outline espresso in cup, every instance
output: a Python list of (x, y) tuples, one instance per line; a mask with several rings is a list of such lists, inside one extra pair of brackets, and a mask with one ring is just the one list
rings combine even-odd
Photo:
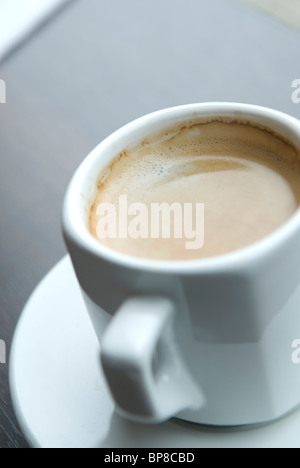
[(298, 149), (288, 140), (268, 129), (246, 121), (227, 118), (216, 118), (208, 121), (187, 122), (167, 129), (159, 135), (152, 136), (135, 147), (124, 149), (99, 176), (97, 191), (90, 210), (89, 227), (91, 234), (107, 247), (127, 255), (155, 260), (190, 260), (219, 256), (248, 246), (266, 237), (286, 222), (298, 209), (300, 202), (300, 158)]

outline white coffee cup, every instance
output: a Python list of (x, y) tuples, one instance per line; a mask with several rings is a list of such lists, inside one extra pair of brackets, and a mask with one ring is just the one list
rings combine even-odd
[(90, 316), (101, 345), (101, 360), (108, 384), (119, 412), (130, 419), (147, 423), (158, 423), (174, 416), (191, 422), (215, 425), (243, 425), (270, 421), (280, 417), (300, 404), (300, 369), (292, 361), (292, 343), (300, 334), (300, 214), (299, 210), (280, 228), (264, 239), (248, 247), (222, 256), (201, 260), (167, 262), (146, 260), (123, 255), (104, 246), (91, 235), (88, 228), (88, 217), (91, 201), (94, 197), (99, 173), (125, 148), (170, 125), (193, 118), (219, 116), (239, 117), (272, 129), (300, 147), (300, 122), (294, 118), (277, 111), (252, 105), (229, 103), (202, 103), (163, 110), (143, 117), (127, 125), (104, 140), (83, 162), (73, 177), (66, 195), (63, 211), (63, 226), (65, 238)]

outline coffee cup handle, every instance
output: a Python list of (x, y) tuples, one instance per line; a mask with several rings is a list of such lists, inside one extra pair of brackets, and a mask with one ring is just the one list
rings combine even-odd
[(127, 300), (112, 319), (105, 332), (101, 345), (101, 359), (104, 372), (119, 413), (131, 420), (147, 423), (160, 423), (187, 409), (199, 409), (204, 403), (203, 394), (193, 381), (176, 345), (173, 327), (175, 308), (172, 302), (166, 298), (146, 297), (134, 297)]

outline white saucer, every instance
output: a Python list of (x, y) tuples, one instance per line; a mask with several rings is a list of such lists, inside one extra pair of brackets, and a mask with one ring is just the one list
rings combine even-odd
[(17, 418), (26, 439), (32, 447), (54, 448), (92, 448), (96, 447), (111, 448), (224, 448), (300, 448), (300, 410), (272, 424), (247, 428), (213, 428), (186, 423), (175, 419), (161, 425), (146, 426), (126, 421), (116, 414), (100, 368), (99, 359), (99, 345), (89, 320), (71, 264), (69, 257), (66, 257), (53, 269), (36, 289), (24, 310), (15, 334), (10, 360), (10, 380), (13, 402)]

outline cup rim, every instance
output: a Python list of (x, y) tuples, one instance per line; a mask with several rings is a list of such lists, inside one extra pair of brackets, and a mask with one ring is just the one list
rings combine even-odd
[(63, 232), (66, 240), (70, 240), (82, 249), (103, 260), (130, 269), (172, 274), (207, 273), (219, 270), (235, 270), (240, 267), (253, 262), (257, 259), (269, 254), (278, 248), (292, 236), (300, 227), (300, 208), (280, 227), (264, 238), (246, 247), (224, 254), (207, 258), (190, 260), (152, 260), (132, 256), (118, 252), (105, 246), (91, 235), (78, 209), (74, 209), (74, 200), (78, 199), (82, 185), (92, 164), (97, 160), (114, 144), (115, 140), (158, 119), (165, 120), (173, 115), (182, 115), (182, 121), (201, 116), (208, 112), (213, 116), (235, 116), (246, 120), (250, 117), (254, 118), (259, 116), (268, 120), (281, 123), (299, 135), (299, 147), (300, 145), (300, 122), (296, 118), (277, 110), (251, 104), (228, 102), (205, 102), (203, 103), (182, 105), (164, 109), (147, 114), (127, 124), (114, 132), (94, 148), (85, 158), (74, 174), (69, 184), (64, 200), (62, 218)]

